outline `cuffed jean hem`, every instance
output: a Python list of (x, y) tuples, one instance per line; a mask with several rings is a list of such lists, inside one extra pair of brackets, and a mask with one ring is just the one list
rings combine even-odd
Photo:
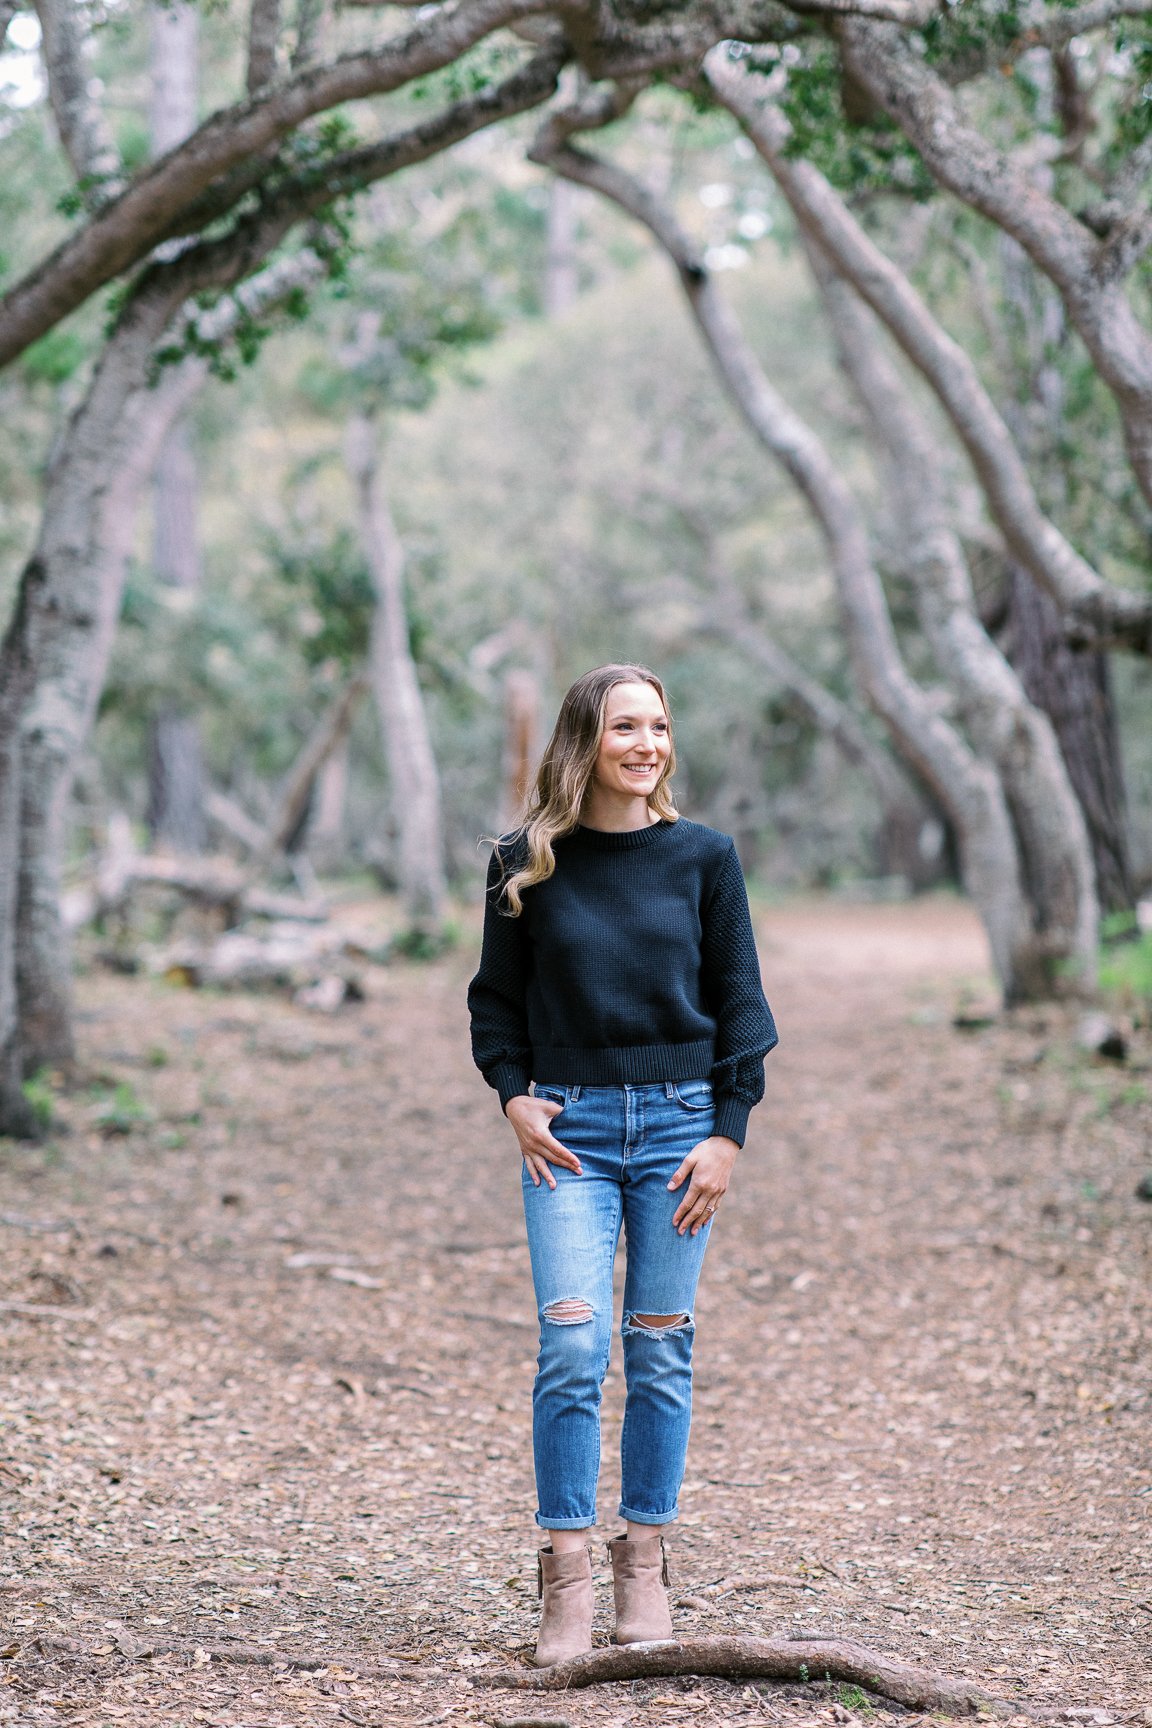
[(642, 1512), (630, 1509), (621, 1503), (618, 1509), (618, 1515), (630, 1522), (634, 1523), (658, 1526), (671, 1522), (677, 1519), (679, 1512), (678, 1504), (665, 1513)]
[(537, 1511), (535, 1521), (538, 1527), (545, 1530), (579, 1530), (593, 1527), (596, 1522), (596, 1515), (594, 1511), (589, 1517), (562, 1517), (550, 1518)]

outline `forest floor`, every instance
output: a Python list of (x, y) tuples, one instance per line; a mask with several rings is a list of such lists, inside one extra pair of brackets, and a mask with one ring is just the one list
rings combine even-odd
[[(528, 1407), (536, 1338), (512, 1135), (469, 1061), (463, 993), (475, 949), (470, 940), (439, 963), (367, 969), (367, 1001), (327, 1019), (274, 996), (212, 994), (91, 971), (78, 987), (86, 1085), (60, 1101), (68, 1129), (43, 1148), (0, 1148), (0, 1324), (7, 1341), (0, 1461), (6, 1536), (0, 1563), (0, 1723), (279, 1725), (565, 1722), (576, 1728), (675, 1723), (796, 1725), (918, 1720), (845, 1688), (673, 1678), (540, 1696), (485, 1687), (492, 1673), (524, 1665), (537, 1617)], [(699, 1633), (842, 1633), (921, 1666), (975, 1680), (1043, 1721), (1152, 1723), (1152, 1213), (1134, 1192), (1152, 1162), (1152, 1046), (1138, 1044), (1123, 1068), (1076, 1055), (1066, 1011), (1021, 1011), (983, 1029), (955, 1029), (956, 1008), (989, 994), (981, 934), (967, 909), (944, 898), (901, 908), (805, 902), (759, 915), (765, 976), (783, 1039), (711, 1246), (698, 1308), (696, 1423), (672, 1562), (678, 1628)], [(617, 1359), (607, 1384), (602, 1536), (614, 1533), (614, 1450), (623, 1388)], [(600, 1642), (607, 1638), (606, 1562), (597, 1546)], [(382, 911), (365, 903), (340, 914), (368, 931)], [(275, 1661), (277, 1654), (323, 1661), (311, 1674)], [(733, 1575), (753, 1584), (725, 1595), (706, 1592)]]

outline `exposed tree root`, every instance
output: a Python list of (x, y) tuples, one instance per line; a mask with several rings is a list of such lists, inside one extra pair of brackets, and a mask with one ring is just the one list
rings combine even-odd
[[(1031, 1714), (1027, 1705), (998, 1698), (972, 1682), (926, 1671), (890, 1658), (850, 1640), (813, 1638), (785, 1639), (716, 1636), (597, 1649), (586, 1657), (545, 1669), (507, 1669), (468, 1674), (473, 1687), (560, 1691), (613, 1682), (681, 1676), (712, 1677), (732, 1680), (769, 1679), (790, 1683), (841, 1682), (857, 1685), (879, 1697), (916, 1710), (963, 1716), (981, 1714), (1005, 1717)], [(142, 1638), (124, 1630), (113, 1635), (114, 1653), (139, 1662), (160, 1655), (177, 1655), (196, 1661), (314, 1672), (334, 1668), (362, 1679), (404, 1679), (418, 1683), (450, 1677), (448, 1672), (405, 1653), (396, 1653), (391, 1661), (371, 1662), (345, 1651), (309, 1652), (242, 1643), (174, 1637)], [(111, 1653), (108, 1646), (70, 1637), (41, 1635), (30, 1638), (22, 1654), (77, 1657)]]
[(474, 1685), (533, 1690), (563, 1690), (607, 1682), (686, 1675), (739, 1679), (765, 1678), (796, 1683), (831, 1681), (855, 1684), (885, 1699), (916, 1709), (963, 1716), (981, 1711), (1004, 1716), (1023, 1713), (1020, 1705), (999, 1699), (974, 1683), (915, 1668), (845, 1639), (766, 1639), (740, 1636), (673, 1640), (597, 1650), (585, 1657), (544, 1669), (471, 1675)]

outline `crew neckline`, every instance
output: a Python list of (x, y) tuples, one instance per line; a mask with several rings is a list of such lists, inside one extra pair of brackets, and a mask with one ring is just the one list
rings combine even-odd
[(584, 843), (601, 850), (630, 850), (651, 844), (657, 836), (674, 828), (675, 824), (662, 818), (646, 827), (632, 830), (616, 831), (601, 830), (579, 824), (573, 832), (573, 837), (577, 837)]

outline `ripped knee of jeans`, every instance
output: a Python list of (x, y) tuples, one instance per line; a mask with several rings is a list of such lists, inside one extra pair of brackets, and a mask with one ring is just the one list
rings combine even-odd
[(689, 1312), (681, 1311), (673, 1314), (629, 1313), (624, 1316), (623, 1331), (625, 1335), (647, 1335), (655, 1338), (678, 1335), (693, 1328), (693, 1315)]
[(558, 1325), (575, 1325), (589, 1323), (594, 1319), (594, 1311), (591, 1305), (586, 1299), (579, 1297), (569, 1297), (550, 1302), (543, 1308), (543, 1320)]

